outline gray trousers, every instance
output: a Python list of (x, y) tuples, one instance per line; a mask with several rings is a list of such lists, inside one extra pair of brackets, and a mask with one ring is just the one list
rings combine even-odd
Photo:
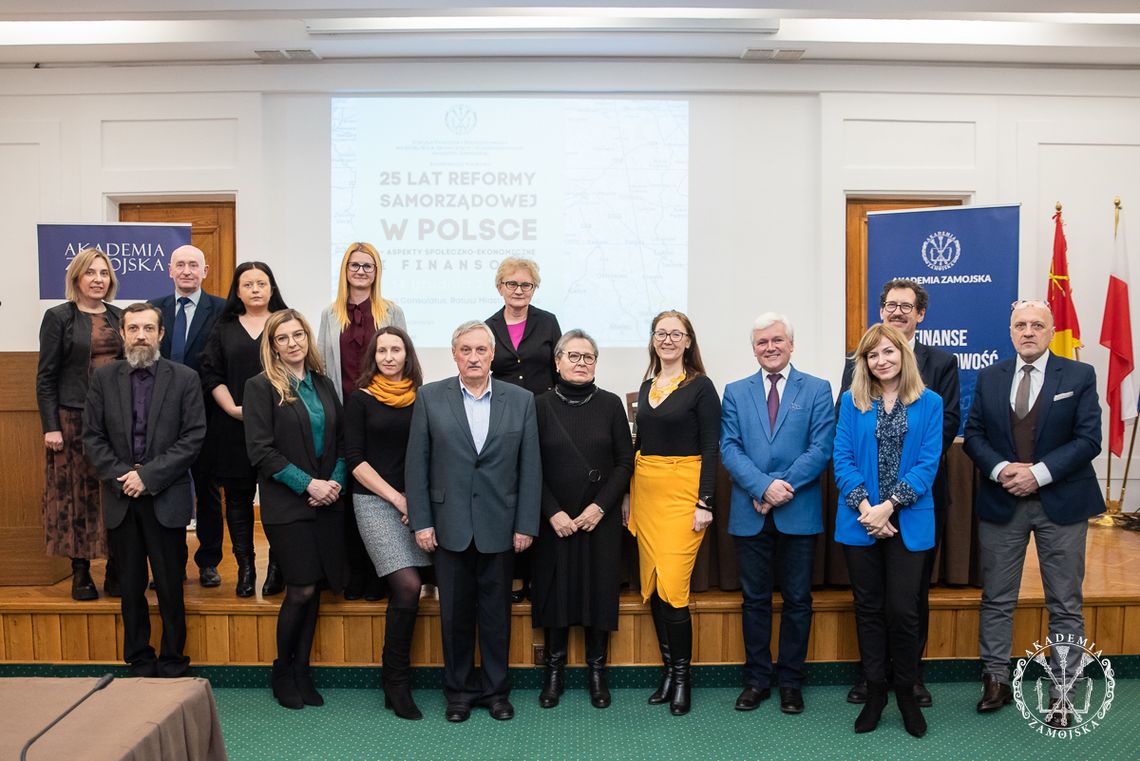
[[(1002, 683), (1009, 684), (1013, 614), (1017, 603), (1030, 531), (1034, 534), (1049, 621), (1048, 634), (1083, 636), (1084, 630), (1082, 585), (1085, 571), (1086, 521), (1065, 525), (1056, 524), (1046, 515), (1038, 499), (1020, 500), (1011, 521), (1003, 525), (980, 520), (978, 533), (983, 582), (983, 590), (980, 614), (979, 652), (985, 674), (990, 674)], [(1031, 648), (1033, 642), (1017, 643), (1020, 651)]]

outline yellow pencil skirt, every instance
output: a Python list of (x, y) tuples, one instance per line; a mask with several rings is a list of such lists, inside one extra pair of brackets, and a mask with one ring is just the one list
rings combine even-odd
[(654, 590), (662, 600), (674, 607), (688, 606), (691, 576), (705, 531), (694, 532), (692, 528), (696, 502), (699, 495), (701, 456), (670, 457), (654, 455), (644, 456), (637, 453), (631, 486), (631, 504), (628, 528), (638, 541), (640, 578), (643, 601), (648, 602)]

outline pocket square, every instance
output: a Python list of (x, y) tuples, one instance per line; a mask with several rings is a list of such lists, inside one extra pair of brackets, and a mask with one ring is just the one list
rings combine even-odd
[(1068, 398), (1074, 395), (1074, 391), (1067, 391), (1054, 395), (1053, 400), (1054, 402)]
[(798, 404), (793, 402), (790, 406), (791, 411), (792, 410), (800, 410), (802, 409), (801, 405)]

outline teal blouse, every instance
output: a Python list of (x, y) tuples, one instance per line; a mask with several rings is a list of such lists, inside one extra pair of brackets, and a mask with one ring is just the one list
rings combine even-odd
[[(307, 372), (303, 380), (292, 379), (294, 391), (305, 407), (309, 417), (313, 436), (314, 452), (319, 459), (323, 454), (325, 425), (325, 412), (310, 372)], [(284, 485), (299, 495), (303, 495), (313, 477), (297, 466), (291, 463), (273, 475), (273, 479)], [(340, 484), (342, 491), (346, 488), (347, 472), (345, 459), (341, 457), (337, 461), (330, 479)]]

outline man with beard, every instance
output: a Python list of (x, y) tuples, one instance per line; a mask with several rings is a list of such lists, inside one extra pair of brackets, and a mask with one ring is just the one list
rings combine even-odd
[[(121, 326), (126, 358), (97, 369), (91, 378), (84, 417), (84, 443), (87, 455), (102, 482), (102, 503), (111, 546), (120, 566), (121, 606), (124, 628), (124, 657), (133, 676), (179, 677), (186, 673), (190, 661), (184, 654), (186, 631), (182, 584), (186, 527), (192, 514), (193, 500), (189, 471), (203, 444), (206, 428), (200, 381), (195, 371), (160, 357), (159, 346), (163, 336), (161, 312), (151, 304), (137, 303), (124, 309)], [(158, 658), (150, 644), (149, 608), (146, 598), (148, 560), (154, 575), (163, 630)]]

